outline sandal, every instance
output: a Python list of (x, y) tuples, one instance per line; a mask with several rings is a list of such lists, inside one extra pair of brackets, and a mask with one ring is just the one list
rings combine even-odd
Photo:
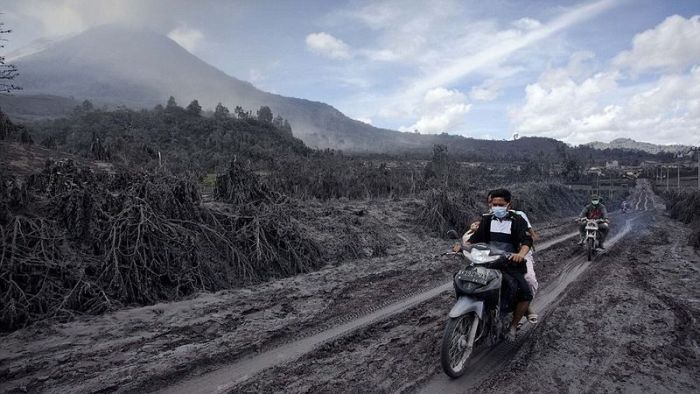
[(535, 313), (531, 313), (527, 315), (527, 319), (530, 324), (537, 324), (539, 320), (538, 319), (538, 315)]

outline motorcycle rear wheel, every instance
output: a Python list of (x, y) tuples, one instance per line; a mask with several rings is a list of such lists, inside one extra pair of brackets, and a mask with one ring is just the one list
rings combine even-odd
[(441, 364), (444, 371), (449, 377), (454, 378), (462, 376), (466, 370), (468, 364), (468, 360), (473, 350), (467, 349), (467, 344), (471, 329), (477, 329), (478, 327), (473, 327), (473, 320), (477, 318), (476, 313), (472, 312), (456, 318), (450, 318), (447, 323), (443, 337), (441, 349)]

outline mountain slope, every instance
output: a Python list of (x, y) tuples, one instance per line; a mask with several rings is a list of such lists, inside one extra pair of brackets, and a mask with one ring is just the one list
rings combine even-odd
[[(62, 111), (68, 112), (71, 104), (87, 98), (98, 105), (124, 105), (131, 108), (150, 108), (165, 101), (172, 94), (182, 106), (197, 98), (204, 108), (212, 109), (220, 101), (231, 110), (238, 105), (247, 110), (255, 110), (265, 104), (290, 122), (295, 136), (311, 147), (337, 149), (354, 152), (385, 153), (416, 153), (429, 156), (434, 144), (447, 144), (450, 151), (473, 158), (522, 157), (561, 150), (560, 141), (532, 138), (514, 142), (486, 141), (447, 135), (422, 135), (382, 129), (349, 118), (328, 104), (267, 93), (256, 88), (251, 84), (232, 77), (201, 60), (164, 35), (147, 30), (137, 30), (115, 25), (105, 25), (56, 41), (44, 41), (34, 46), (28, 55), (19, 57), (14, 60), (21, 73), (17, 81), (24, 89), (14, 97), (0, 97), (0, 105), (10, 116), (22, 119), (56, 115)], [(44, 107), (48, 113), (40, 113)]]
[(619, 138), (613, 140), (608, 143), (598, 142), (592, 142), (585, 145), (598, 150), (608, 149), (633, 150), (648, 152), (654, 154), (663, 152), (678, 153), (686, 152), (691, 149), (691, 147), (682, 145), (658, 145), (644, 142), (640, 142), (627, 138)]
[(349, 118), (327, 104), (266, 93), (245, 82), (230, 76), (194, 56), (166, 36), (147, 30), (135, 30), (114, 25), (108, 25), (91, 29), (83, 33), (44, 46), (43, 50), (18, 58), (14, 62), (22, 72), (17, 81), (24, 89), (18, 97), (40, 94), (93, 100), (96, 104), (123, 105), (135, 108), (154, 106), (172, 95), (183, 105), (196, 98), (204, 108), (212, 108), (220, 101), (231, 109), (237, 105), (252, 111), (267, 104), (274, 112), (289, 120), (296, 134), (310, 146), (365, 151), (374, 149), (377, 135), (390, 139), (402, 136), (399, 132), (379, 129)]

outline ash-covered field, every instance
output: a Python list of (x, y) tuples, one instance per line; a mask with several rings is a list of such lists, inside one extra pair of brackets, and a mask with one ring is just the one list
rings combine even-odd
[[(590, 172), (581, 157), (595, 157), (588, 150), (555, 143), (536, 160), (528, 159), (541, 141), (502, 142), (518, 154), (477, 162), (449, 153), (448, 146), (438, 145), (426, 156), (358, 156), (309, 149), (286, 130), (252, 118), (202, 117), (176, 107), (146, 111), (81, 109), (68, 118), (19, 127), (2, 118), (6, 139), (0, 145), (0, 392), (384, 392), (621, 391), (688, 392), (697, 387), (698, 351), (696, 323), (698, 319), (697, 193), (663, 193), (624, 171)], [(448, 229), (463, 231), (486, 210), (486, 190), (506, 186), (514, 193), (515, 206), (528, 214), (540, 236), (535, 265), (541, 289), (535, 300), (542, 322), (522, 327), (517, 343), (478, 354), (464, 377), (451, 381), (440, 371), (439, 348), (447, 313), (454, 299), (449, 282), (462, 263), (440, 254), (452, 246), (445, 236)], [(575, 241), (577, 228), (573, 220), (593, 192), (600, 192), (613, 215), (610, 248), (589, 264)], [(624, 199), (632, 209), (624, 215), (617, 208)]]

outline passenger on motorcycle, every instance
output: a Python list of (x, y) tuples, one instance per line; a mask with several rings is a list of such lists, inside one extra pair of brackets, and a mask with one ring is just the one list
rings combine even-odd
[[(527, 272), (524, 276), (527, 283), (534, 298), (538, 289), (538, 283), (534, 268), (534, 242), (539, 238), (527, 216), (523, 211), (515, 210), (511, 210), (515, 213), (522, 217), (527, 222), (527, 234), (533, 239), (533, 246), (525, 257), (526, 259)], [(530, 304), (526, 313), (527, 320), (532, 324), (536, 324), (538, 321), (538, 316)]]
[[(583, 218), (590, 219), (603, 219), (607, 220), (608, 218), (606, 207), (600, 202), (600, 198), (596, 195), (592, 195), (590, 204), (583, 208), (579, 216), (582, 220)], [(605, 222), (600, 223), (598, 228), (601, 235), (599, 245), (600, 249), (604, 249), (604, 242), (607, 236), (609, 229), (609, 225)], [(579, 227), (580, 233), (580, 238), (579, 245), (583, 245), (586, 234), (585, 226), (586, 228), (586, 223), (582, 221)]]
[[(468, 239), (468, 243), (488, 243), (492, 246), (505, 251), (513, 253), (509, 258), (511, 262), (506, 270), (502, 274), (511, 276), (517, 284), (517, 288), (513, 289), (517, 303), (507, 338), (511, 341), (515, 339), (518, 324), (527, 311), (532, 297), (532, 293), (524, 275), (527, 271), (526, 257), (532, 246), (532, 237), (527, 233), (528, 226), (526, 221), (519, 215), (509, 210), (511, 201), (511, 193), (505, 189), (497, 189), (490, 193), (491, 198), (489, 204), (491, 212), (482, 216), (478, 226)], [(458, 243), (455, 247), (455, 251), (459, 251), (461, 247)]]

